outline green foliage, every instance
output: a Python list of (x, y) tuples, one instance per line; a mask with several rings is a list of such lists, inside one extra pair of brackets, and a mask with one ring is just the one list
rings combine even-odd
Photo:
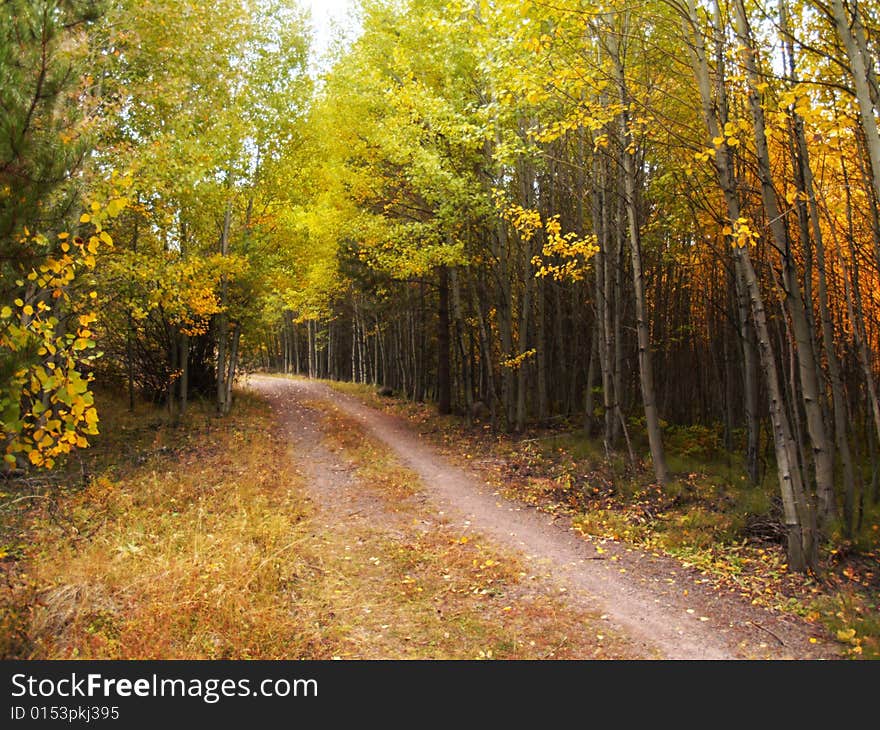
[(116, 101), (98, 150), (102, 166), (129, 171), (133, 204), (113, 232), (120, 246), (98, 271), (101, 288), (113, 293), (97, 325), (117, 365), (108, 364), (107, 375), (129, 373), (155, 397), (165, 398), (182, 371), (180, 343), (191, 337), (192, 379), (200, 379), (205, 390), (221, 365), (211, 361), (220, 340), (279, 320), (278, 298), (294, 268), (293, 251), (300, 237), (290, 211), (299, 191), (291, 182), (296, 171), (304, 102), (312, 87), (305, 70), (307, 47), (301, 10), (286, 0), (199, 2), (192, 0), (158, 0), (154, 2), (119, 2), (104, 27), (103, 44), (113, 51), (105, 65), (107, 94)]
[(86, 2), (12, 1), (0, 5), (0, 196), (0, 398), (1, 444), (6, 469), (28, 465), (52, 467), (59, 456), (88, 443), (87, 436), (97, 433), (98, 416), (93, 404), (88, 371), (98, 355), (93, 328), (98, 295), (89, 281), (99, 253), (112, 247), (112, 239), (103, 224), (121, 211), (126, 201), (110, 180), (96, 201), (85, 208), (77, 181), (83, 170), (83, 158), (93, 143), (99, 103), (93, 76), (86, 72), (86, 63), (94, 60), (90, 39), (104, 3)]
[(716, 460), (723, 452), (721, 425), (707, 426), (695, 424), (688, 426), (668, 426), (664, 431), (664, 442), (671, 451), (684, 458), (696, 458), (706, 461)]
[(48, 230), (65, 217), (69, 220), (76, 214), (73, 178), (93, 140), (98, 101), (95, 92), (95, 79), (87, 71), (90, 50), (88, 36), (104, 2), (59, 2), (51, 0), (10, 0), (0, 4), (0, 139), (0, 259), (4, 295), (8, 295), (7, 282), (16, 275), (9, 268), (27, 255), (38, 257), (45, 253), (42, 246), (22, 243), (21, 236), (25, 226), (39, 230)]

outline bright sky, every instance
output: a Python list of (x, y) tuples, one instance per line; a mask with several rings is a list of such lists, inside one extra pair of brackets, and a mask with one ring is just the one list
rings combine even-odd
[(312, 19), (315, 35), (313, 46), (314, 59), (319, 59), (329, 48), (333, 38), (337, 33), (336, 25), (346, 29), (346, 35), (352, 30), (353, 22), (350, 16), (352, 10), (355, 6), (357, 0), (300, 0), (304, 6), (311, 9)]

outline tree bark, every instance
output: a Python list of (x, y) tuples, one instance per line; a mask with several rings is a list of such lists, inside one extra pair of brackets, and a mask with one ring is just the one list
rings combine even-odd
[(869, 54), (865, 54), (854, 29), (856, 18), (851, 19), (842, 0), (831, 0), (831, 5), (834, 23), (850, 65), (852, 79), (859, 111), (859, 117), (870, 161), (872, 182), (874, 190), (875, 200), (880, 201), (880, 134), (871, 93), (869, 78), (873, 72), (873, 64)]
[(630, 101), (619, 45), (616, 40), (611, 40), (611, 60), (614, 66), (621, 107), (619, 139), (624, 185), (624, 194), (632, 267), (638, 347), (638, 355), (640, 382), (647, 433), (657, 483), (664, 487), (669, 481), (669, 477), (662, 440), (662, 436), (653, 377), (651, 345), (645, 296), (639, 215), (637, 197), (637, 175), (635, 165), (635, 153), (628, 112)]
[(438, 271), (438, 304), (437, 337), (438, 350), (437, 355), (437, 370), (438, 410), (440, 414), (451, 414), (451, 408), (450, 333), (449, 298), (449, 272), (447, 266), (439, 266)]
[[(823, 342), (831, 386), (835, 441), (843, 470), (845, 519), (847, 532), (851, 531), (853, 515), (853, 498), (855, 486), (854, 470), (847, 430), (847, 413), (841, 369), (835, 341), (828, 300), (824, 238), (820, 222), (811, 163), (802, 120), (795, 110), (790, 110), (796, 146), (796, 162), (797, 179), (805, 197), (817, 264), (819, 309)], [(792, 83), (797, 83), (795, 72), (794, 45), (789, 28), (786, 0), (780, 0), (780, 22), (788, 53), (790, 67), (789, 72)], [(832, 484), (830, 489), (818, 493), (818, 519), (820, 529), (837, 514)], [(806, 245), (810, 243), (809, 231), (805, 231)], [(799, 206), (804, 206), (803, 201), (799, 201)]]
[[(216, 390), (217, 412), (222, 415), (228, 412), (227, 406), (225, 401), (227, 392), (225, 379), (227, 364), (227, 344), (229, 332), (229, 325), (227, 312), (228, 302), (228, 281), (225, 274), (221, 277), (220, 296), (220, 306), (221, 310), (216, 319), (217, 327), (216, 337), (217, 341)], [(226, 257), (229, 252), (232, 206), (231, 201), (226, 208), (223, 221), (220, 242), (220, 250), (221, 256)]]

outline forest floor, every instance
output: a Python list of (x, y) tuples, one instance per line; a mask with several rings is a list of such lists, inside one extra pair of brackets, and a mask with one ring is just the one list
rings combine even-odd
[[(107, 394), (101, 395), (102, 433), (93, 446), (53, 474), (6, 482), (0, 495), (0, 654), (1, 658), (194, 659), (399, 659), (825, 659), (851, 655), (850, 635), (836, 636), (813, 613), (782, 610), (695, 564), (657, 549), (586, 529), (583, 516), (535, 499), (535, 486), (551, 483), (544, 465), (533, 463), (525, 440), (507, 444), (520, 456), (500, 455), (492, 438), (447, 429), (429, 409), (380, 398), (368, 389), (279, 376), (248, 376), (230, 417), (217, 419), (209, 404), (194, 403), (180, 424), (144, 403), (133, 414)], [(766, 571), (779, 569), (775, 556)]]

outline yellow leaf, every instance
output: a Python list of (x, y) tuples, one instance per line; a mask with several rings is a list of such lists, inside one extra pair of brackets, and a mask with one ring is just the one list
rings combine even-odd
[(127, 198), (122, 197), (111, 200), (107, 205), (107, 212), (110, 217), (115, 217), (127, 206), (128, 202)]
[(851, 628), (846, 630), (842, 629), (837, 631), (837, 638), (842, 641), (850, 641), (855, 635), (855, 629)]
[(83, 213), (80, 218), (80, 223), (88, 223), (91, 219), (90, 215)]

